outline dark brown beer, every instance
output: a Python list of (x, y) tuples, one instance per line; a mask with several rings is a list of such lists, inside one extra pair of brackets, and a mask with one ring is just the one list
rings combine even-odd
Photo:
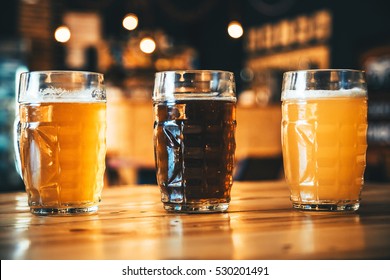
[(219, 211), (227, 209), (230, 198), (234, 162), (236, 121), (235, 116), (235, 101), (228, 99), (187, 99), (181, 100), (158, 102), (154, 103), (155, 116), (154, 133), (157, 180), (162, 193), (162, 200), (167, 210), (196, 211), (200, 209), (204, 211)]

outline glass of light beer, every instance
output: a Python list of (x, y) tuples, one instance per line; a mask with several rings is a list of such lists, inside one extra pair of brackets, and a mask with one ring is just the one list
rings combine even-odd
[(190, 70), (192, 71), (170, 71), (157, 73), (155, 77), (155, 85), (153, 94), (154, 114), (154, 143), (157, 179), (164, 207), (167, 211), (197, 213), (222, 212), (228, 209), (231, 198), (231, 190), (233, 182), (232, 174), (233, 174), (235, 149), (236, 107), (235, 82), (233, 73), (221, 71)]
[(39, 71), (22, 73), (20, 77), (20, 83), (18, 95), (19, 114), (15, 123), (15, 147), (18, 154), (17, 163), (25, 185), (31, 212), (38, 215), (64, 215), (90, 213), (96, 212), (100, 201), (104, 178), (106, 145), (105, 139), (106, 125), (106, 98), (103, 75), (98, 73), (75, 71)]
[(359, 208), (366, 164), (367, 135), (367, 92), (364, 72), (356, 70), (304, 70), (298, 71), (286, 72), (283, 78), (282, 93), (282, 145), (285, 176), (290, 188), (291, 195), (290, 197), (294, 208), (305, 210), (345, 211), (354, 211)]

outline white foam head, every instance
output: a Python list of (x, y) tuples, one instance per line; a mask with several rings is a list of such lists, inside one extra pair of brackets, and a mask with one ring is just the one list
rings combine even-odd
[(366, 90), (359, 88), (355, 88), (351, 89), (329, 90), (285, 90), (282, 92), (281, 101), (290, 100), (294, 100), (301, 99), (305, 100), (310, 99), (315, 99), (338, 98), (343, 98), (350, 97), (348, 98), (364, 97), (368, 96)]
[(97, 89), (91, 90), (91, 89), (80, 91), (70, 91), (60, 88), (47, 88), (38, 92), (30, 91), (26, 92), (24, 95), (19, 97), (19, 103), (35, 103), (70, 102), (104, 102), (106, 99), (106, 93), (104, 89)]

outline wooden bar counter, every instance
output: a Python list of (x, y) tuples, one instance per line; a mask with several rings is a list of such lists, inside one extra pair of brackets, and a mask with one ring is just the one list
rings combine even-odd
[(0, 251), (1, 259), (99, 259), (103, 260), (134, 259), (282, 259), (390, 259), (390, 185), (380, 185), (368, 184), (364, 187), (361, 209), (355, 213), (319, 213), (298, 211), (291, 208), (288, 188), (284, 181), (234, 182), (231, 205), (227, 213), (207, 214), (180, 214), (168, 213), (162, 208), (159, 191), (156, 186), (125, 186), (105, 188), (98, 214), (79, 216), (53, 217), (41, 217), (30, 214), (25, 192), (0, 194)]

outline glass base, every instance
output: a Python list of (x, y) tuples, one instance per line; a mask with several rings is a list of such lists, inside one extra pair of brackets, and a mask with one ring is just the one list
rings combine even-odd
[(359, 209), (360, 203), (358, 202), (334, 202), (336, 203), (328, 202), (321, 203), (319, 202), (315, 203), (311, 203), (293, 202), (293, 207), (294, 209), (311, 211), (325, 211), (338, 212), (336, 211), (343, 212), (351, 212), (355, 211)]
[(223, 203), (213, 204), (207, 203), (195, 204), (197, 203), (189, 204), (180, 204), (168, 203), (164, 203), (164, 209), (170, 212), (192, 213), (212, 213), (223, 212), (227, 211), (228, 207), (229, 207), (229, 203)]
[(92, 214), (97, 212), (98, 210), (98, 206), (92, 206), (90, 207), (82, 207), (56, 208), (32, 208), (31, 207), (30, 212), (36, 215), (43, 216), (63, 216)]

